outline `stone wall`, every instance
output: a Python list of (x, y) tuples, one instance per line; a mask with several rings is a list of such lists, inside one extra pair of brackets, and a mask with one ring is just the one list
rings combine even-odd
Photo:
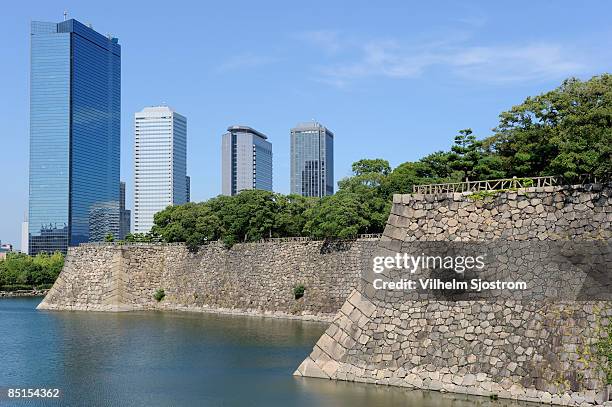
[[(568, 301), (566, 297), (541, 301), (511, 299), (467, 301), (421, 300), (403, 297), (396, 301), (382, 300), (372, 293), (370, 281), (362, 281), (341, 308), (330, 326), (317, 343), (309, 357), (297, 368), (296, 375), (373, 383), (571, 405), (602, 403), (608, 399), (603, 366), (604, 360), (597, 352), (596, 343), (603, 337), (612, 312), (610, 301)], [(577, 187), (551, 187), (502, 192), (489, 197), (482, 194), (396, 195), (388, 222), (378, 250), (390, 253), (407, 251), (412, 245), (429, 241), (498, 242), (501, 246), (513, 241), (593, 241), (609, 243), (612, 236), (612, 190), (611, 186), (592, 185)]]
[[(83, 245), (69, 249), (64, 268), (55, 284), (39, 307), (41, 309), (115, 311), (154, 309), (167, 309), (201, 311), (214, 311), (330, 320), (356, 285), (364, 262), (376, 246), (377, 240), (358, 240), (335, 242), (309, 241), (288, 241), (238, 244), (228, 249), (217, 243), (202, 246), (197, 253), (190, 253), (184, 245)], [(305, 285), (305, 295), (299, 300), (295, 299), (293, 288), (300, 284)], [(160, 303), (152, 297), (157, 289), (164, 289), (166, 296)]]

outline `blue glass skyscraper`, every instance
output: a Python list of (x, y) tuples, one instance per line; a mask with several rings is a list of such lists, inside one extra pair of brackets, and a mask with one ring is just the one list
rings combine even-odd
[(104, 36), (74, 19), (58, 23), (31, 22), (30, 159), (29, 205), (29, 253), (61, 251), (65, 253), (68, 247), (83, 242), (103, 240), (108, 233), (119, 236), (120, 152), (120, 84), (121, 54), (118, 39)]

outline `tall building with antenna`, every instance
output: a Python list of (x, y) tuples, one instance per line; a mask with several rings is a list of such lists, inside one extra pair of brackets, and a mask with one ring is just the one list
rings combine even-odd
[(65, 253), (68, 247), (84, 242), (103, 240), (107, 234), (119, 235), (120, 120), (121, 66), (121, 48), (116, 38), (105, 36), (73, 19), (68, 19), (65, 12), (65, 21), (58, 23), (32, 21), (31, 26), (30, 124), (30, 157), (28, 245), (30, 254), (59, 251)]

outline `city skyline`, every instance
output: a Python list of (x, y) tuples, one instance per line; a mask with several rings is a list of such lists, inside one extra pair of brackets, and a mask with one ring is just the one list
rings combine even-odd
[[(567, 76), (587, 77), (610, 69), (610, 56), (596, 51), (597, 47), (610, 42), (611, 35), (604, 21), (612, 6), (603, 2), (591, 3), (598, 13), (567, 7), (552, 7), (524, 2), (532, 12), (525, 16), (520, 5), (510, 10), (494, 4), (446, 3), (442, 8), (424, 4), (406, 5), (399, 2), (372, 9), (357, 3), (325, 4), (326, 12), (322, 17), (312, 5), (284, 6), (280, 4), (261, 7), (246, 3), (241, 6), (192, 4), (188, 16), (176, 10), (119, 3), (89, 4), (69, 0), (61, 5), (38, 1), (27, 4), (10, 4), (4, 9), (11, 18), (0, 29), (10, 39), (4, 55), (13, 62), (0, 67), (7, 97), (0, 101), (0, 111), (5, 127), (2, 132), (2, 163), (14, 174), (0, 200), (5, 214), (0, 221), (0, 239), (18, 245), (21, 219), (27, 205), (28, 125), (28, 22), (32, 20), (60, 21), (65, 8), (69, 16), (93, 25), (98, 32), (117, 34), (126, 50), (123, 60), (122, 141), (121, 173), (130, 198), (133, 194), (132, 152), (133, 138), (131, 115), (141, 107), (166, 101), (190, 118), (190, 167), (192, 201), (202, 201), (221, 192), (219, 135), (229, 123), (247, 123), (271, 137), (276, 151), (289, 151), (288, 129), (299, 122), (313, 118), (331, 127), (338, 134), (334, 184), (350, 173), (350, 164), (361, 158), (387, 158), (393, 166), (450, 146), (448, 140), (461, 128), (471, 127), (479, 138), (487, 136), (498, 120), (496, 115), (532, 95), (555, 88)], [(275, 154), (274, 161), (275, 191), (289, 193), (289, 155)], [(232, 31), (220, 36), (228, 16), (250, 22), (255, 15), (261, 24), (247, 36)], [(568, 31), (557, 23), (571, 18), (573, 29)], [(169, 28), (168, 20), (179, 16), (182, 23)]]

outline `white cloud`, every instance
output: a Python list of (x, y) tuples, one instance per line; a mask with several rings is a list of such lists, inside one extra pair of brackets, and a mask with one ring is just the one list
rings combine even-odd
[[(370, 77), (382, 77), (399, 79), (420, 77), (433, 69), (445, 69), (451, 75), (474, 81), (504, 83), (562, 78), (587, 72), (589, 67), (578, 51), (567, 46), (549, 42), (528, 43), (513, 45), (496, 45), (476, 46), (466, 44), (470, 36), (460, 34), (453, 39), (448, 38), (429, 42), (413, 43), (403, 43), (397, 40), (375, 40), (360, 44), (343, 41), (335, 34), (333, 40), (323, 41), (325, 35), (313, 33), (310, 37), (321, 39), (321, 46), (326, 52), (331, 48), (341, 55), (337, 57), (330, 57), (326, 63), (317, 67), (318, 81), (339, 86), (345, 86), (356, 79)], [(311, 44), (317, 45), (317, 41), (310, 41)]]
[(546, 79), (555, 79), (582, 73), (588, 70), (587, 66), (569, 50), (557, 44), (545, 43), (534, 43), (520, 46), (474, 47), (460, 50), (454, 55), (454, 59), (450, 61), (456, 73), (467, 78), (485, 80), (495, 82), (513, 82)]

